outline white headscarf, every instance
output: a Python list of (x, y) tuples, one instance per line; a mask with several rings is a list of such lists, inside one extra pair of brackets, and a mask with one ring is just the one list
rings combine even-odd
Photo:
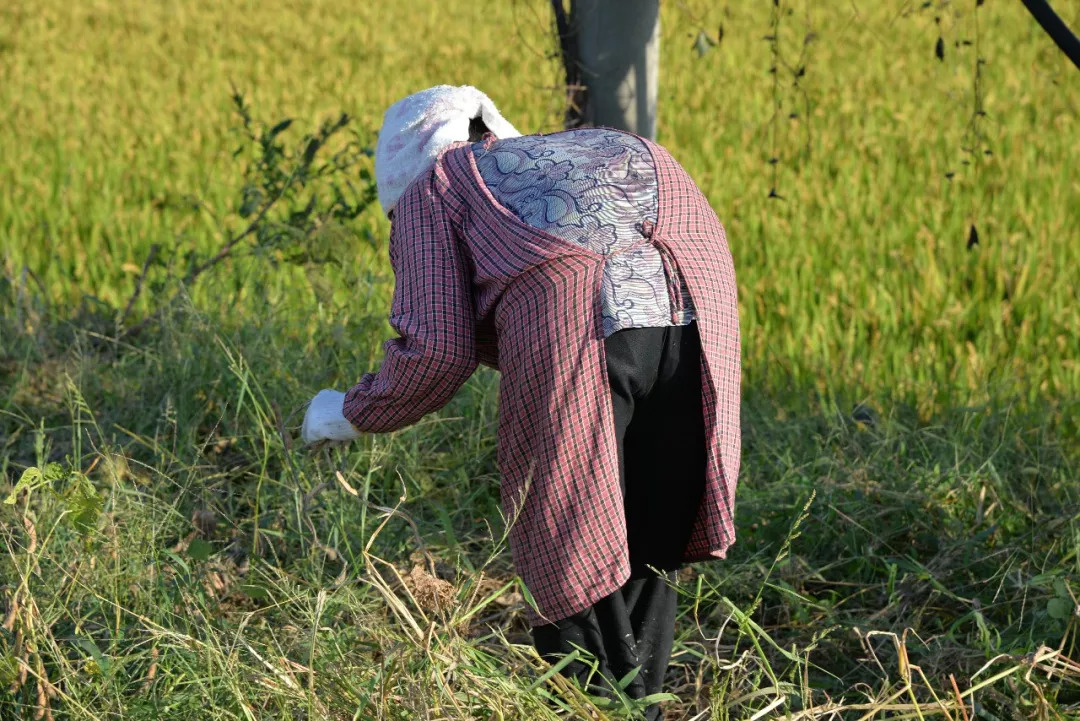
[(497, 138), (517, 137), (521, 134), (501, 116), (489, 96), (471, 86), (440, 85), (412, 94), (387, 108), (378, 138), (375, 156), (375, 170), (379, 200), (388, 215), (410, 183), (432, 167), (439, 153), (454, 142), (469, 141), (469, 121), (478, 117)]

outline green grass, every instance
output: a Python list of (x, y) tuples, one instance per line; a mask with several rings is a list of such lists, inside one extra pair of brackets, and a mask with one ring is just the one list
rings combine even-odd
[[(0, 8), (0, 260), (0, 496), (29, 468), (60, 464), (45, 485), (0, 508), (0, 718), (98, 718), (552, 719), (558, 706), (585, 718), (592, 702), (549, 673), (531, 651), (499, 513), (494, 438), (496, 376), (480, 372), (444, 412), (394, 436), (367, 438), (331, 458), (291, 446), (292, 412), (321, 387), (345, 388), (380, 361), (391, 283), (385, 248), (387, 224), (375, 209), (303, 236), (304, 259), (289, 245), (249, 244), (184, 286), (192, 258), (206, 258), (249, 222), (237, 216), (251, 153), (238, 156), (231, 86), (243, 92), (260, 120), (297, 119), (281, 136), (290, 149), (322, 121), (348, 111), (361, 144), (370, 142), (384, 107), (402, 95), (440, 81), (480, 85), (521, 130), (557, 129), (560, 97), (545, 3), (295, 3), (11, 3)], [(1073, 71), (1017, 3), (985, 3), (978, 12), (984, 103), (980, 152), (966, 154), (975, 61), (973, 3), (780, 3), (779, 44), (789, 65), (806, 64), (798, 89), (785, 69), (775, 95), (770, 68), (771, 5), (664, 2), (660, 139), (697, 179), (728, 229), (739, 280), (744, 362), (744, 467), (739, 494), (739, 539), (728, 560), (687, 571), (670, 686), (673, 718), (806, 718), (1076, 718), (1078, 708), (1075, 597), (1080, 587), (1078, 488), (1080, 385), (1080, 175), (1080, 94)], [(118, 324), (153, 245), (160, 247), (124, 327), (148, 317), (179, 289), (178, 302), (137, 334), (118, 337)], [(692, 49), (695, 34), (724, 25), (723, 42), (700, 59)], [(1061, 0), (1054, 7), (1077, 26), (1080, 3)], [(944, 63), (933, 56), (939, 30), (947, 43)], [(362, 156), (348, 176), (361, 186)], [(973, 222), (981, 243), (964, 247)], [(950, 675), (968, 706), (959, 712)]]

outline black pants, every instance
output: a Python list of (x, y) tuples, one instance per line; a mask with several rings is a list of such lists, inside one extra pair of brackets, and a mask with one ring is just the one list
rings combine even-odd
[[(676, 593), (667, 582), (680, 566), (703, 491), (706, 453), (701, 397), (700, 344), (696, 324), (682, 327), (629, 329), (613, 333), (605, 343), (619, 454), (620, 478), (627, 521), (631, 576), (625, 586), (576, 615), (533, 629), (534, 643), (542, 656), (553, 663), (580, 646), (595, 657), (599, 671), (590, 678), (593, 663), (574, 661), (562, 673), (576, 678), (594, 694), (609, 695), (610, 685), (640, 666), (640, 671), (625, 691), (633, 699), (660, 692), (672, 650), (677, 603)], [(646, 716), (649, 720), (661, 718), (660, 707), (653, 705)]]

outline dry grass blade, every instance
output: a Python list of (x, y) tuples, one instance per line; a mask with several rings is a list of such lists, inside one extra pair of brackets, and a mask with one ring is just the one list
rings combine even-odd
[(952, 689), (954, 693), (954, 697), (961, 712), (964, 721), (971, 721), (969, 716), (954, 675), (950, 673), (949, 677)]
[(158, 658), (159, 652), (157, 646), (151, 647), (151, 662), (141, 688), (142, 693), (147, 693), (153, 684), (158, 668)]

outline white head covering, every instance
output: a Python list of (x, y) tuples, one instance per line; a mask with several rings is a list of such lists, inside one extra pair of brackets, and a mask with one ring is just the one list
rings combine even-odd
[(384, 212), (389, 213), (410, 183), (432, 167), (439, 153), (454, 142), (469, 141), (469, 121), (479, 117), (495, 136), (501, 138), (521, 136), (519, 132), (501, 116), (489, 96), (473, 87), (440, 85), (412, 94), (387, 108), (378, 138), (375, 155), (375, 170), (378, 194)]

